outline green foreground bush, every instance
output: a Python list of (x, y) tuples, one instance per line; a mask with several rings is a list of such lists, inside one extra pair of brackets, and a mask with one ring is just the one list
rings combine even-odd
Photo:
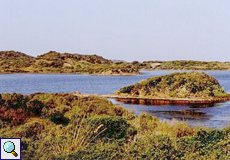
[(104, 130), (99, 136), (100, 139), (109, 140), (123, 140), (135, 135), (136, 134), (136, 130), (129, 124), (125, 118), (117, 116), (111, 116), (105, 115), (101, 116), (90, 117), (87, 122), (90, 122), (92, 126), (101, 126), (101, 129), (105, 129)]
[(222, 130), (204, 128), (200, 127), (190, 127), (185, 123), (174, 121), (170, 123), (162, 122), (157, 118), (143, 112), (140, 116), (135, 116), (126, 110), (113, 104), (107, 100), (103, 98), (93, 96), (85, 97), (76, 96), (72, 94), (46, 94), (40, 93), (31, 95), (9, 94), (2, 94), (0, 97), (0, 138), (6, 138), (15, 137), (22, 138), (22, 159), (103, 159), (195, 159), (230, 159), (230, 128), (228, 127)]

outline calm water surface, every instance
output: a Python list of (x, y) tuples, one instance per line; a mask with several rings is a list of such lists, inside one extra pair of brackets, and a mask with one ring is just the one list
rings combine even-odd
[[(37, 92), (56, 93), (72, 93), (77, 90), (83, 93), (111, 94), (115, 91), (120, 89), (121, 87), (133, 84), (150, 77), (163, 75), (171, 73), (176, 71), (143, 71), (143, 75), (131, 76), (94, 76), (84, 75), (62, 74), (4, 74), (0, 75), (0, 93), (19, 93), (28, 94)], [(222, 128), (230, 125), (230, 102), (222, 103), (217, 104), (211, 107), (201, 108), (195, 108), (191, 106), (163, 105), (141, 105), (125, 104), (111, 100), (114, 103), (120, 104), (126, 108), (133, 111), (138, 115), (142, 112), (147, 112), (153, 115), (158, 117), (163, 120), (177, 119), (187, 121), (189, 125), (200, 126), (204, 126), (216, 128)], [(223, 88), (230, 94), (230, 71), (203, 71), (217, 78)], [(194, 113), (192, 114), (184, 114), (180, 112), (184, 110)]]

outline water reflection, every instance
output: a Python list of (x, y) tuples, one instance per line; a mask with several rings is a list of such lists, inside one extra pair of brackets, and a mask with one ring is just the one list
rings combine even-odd
[(146, 105), (130, 104), (126, 104), (122, 102), (119, 102), (113, 99), (109, 99), (112, 103), (124, 106), (124, 107), (130, 111), (134, 111), (136, 115), (138, 115), (143, 112), (146, 112), (152, 115), (157, 117), (162, 120), (170, 120), (174, 119), (179, 120), (186, 121), (189, 125), (194, 126), (203, 126), (213, 128), (223, 128), (229, 126), (230, 122), (230, 102), (220, 103), (209, 105), (156, 105)]

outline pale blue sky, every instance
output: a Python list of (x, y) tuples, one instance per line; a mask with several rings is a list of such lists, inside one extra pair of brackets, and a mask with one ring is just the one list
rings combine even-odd
[(222, 61), (230, 61), (230, 0), (0, 0), (0, 50), (15, 50), (24, 52), (33, 56), (44, 53), (50, 50), (55, 50), (61, 52), (67, 52), (87, 54), (97, 54), (110, 59), (121, 59), (130, 61), (135, 60), (203, 60), (211, 61), (215, 60)]

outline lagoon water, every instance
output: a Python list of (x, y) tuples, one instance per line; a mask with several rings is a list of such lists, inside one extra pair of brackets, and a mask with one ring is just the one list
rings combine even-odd
[[(82, 93), (101, 94), (111, 94), (115, 91), (120, 89), (121, 87), (133, 84), (150, 77), (163, 75), (171, 73), (176, 71), (143, 71), (141, 75), (131, 76), (93, 76), (87, 75), (65, 74), (0, 74), (0, 93), (18, 93), (27, 94), (39, 92), (54, 93), (72, 93), (78, 90)], [(230, 101), (228, 102), (215, 104), (214, 106), (210, 107), (204, 107), (200, 108), (184, 105), (186, 106), (170, 105), (140, 105), (126, 104), (110, 99), (113, 103), (117, 103), (130, 110), (135, 112), (138, 116), (142, 112), (147, 112), (153, 115), (158, 117), (162, 120), (168, 120), (175, 119), (180, 120), (187, 121), (189, 125), (196, 126), (203, 126), (215, 128), (222, 128), (230, 125)], [(210, 75), (214, 76), (220, 83), (223, 88), (230, 94), (230, 71), (203, 71)], [(181, 114), (182, 109), (193, 113), (191, 114)]]

